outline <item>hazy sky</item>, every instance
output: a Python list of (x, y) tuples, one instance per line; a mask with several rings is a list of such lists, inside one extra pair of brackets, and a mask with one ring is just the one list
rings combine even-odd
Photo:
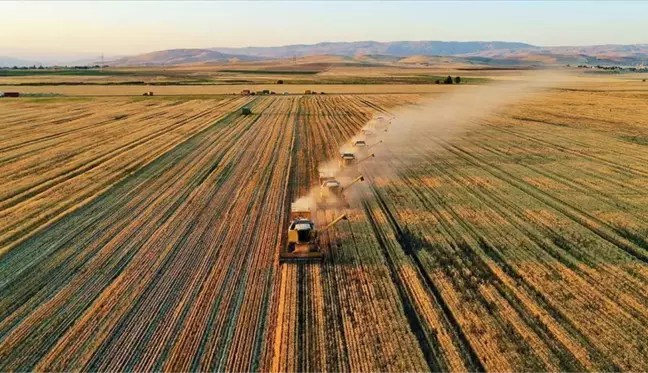
[(411, 40), (442, 40), (453, 41), (488, 40), (519, 41), (544, 46), (567, 45), (648, 43), (648, 1), (608, 2), (602, 1), (470, 2), (466, 1), (450, 2), (433, 1), (427, 2), (348, 1), (332, 2), (303, 1), (197, 2), (180, 1), (112, 2), (107, 1), (87, 2), (13, 2), (1, 1), (0, 9), (0, 51), (17, 49), (116, 54), (131, 54), (171, 48), (195, 48), (225, 46), (264, 46), (331, 41), (375, 40), (380, 41)]

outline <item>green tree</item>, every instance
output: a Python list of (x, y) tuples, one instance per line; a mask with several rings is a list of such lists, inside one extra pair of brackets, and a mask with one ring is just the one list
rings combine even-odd
[(456, 76), (458, 77), (455, 77), (454, 81), (456, 84), (460, 84), (461, 83), (461, 79), (460, 76)]
[(453, 84), (453, 80), (451, 76), (449, 76), (444, 80), (444, 84)]

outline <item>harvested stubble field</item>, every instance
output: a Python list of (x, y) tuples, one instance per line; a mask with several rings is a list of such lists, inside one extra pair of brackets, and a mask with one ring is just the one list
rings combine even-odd
[[(648, 196), (648, 110), (645, 92), (555, 91), (527, 98), (517, 106), (482, 119), (450, 139), (425, 132), (405, 151), (376, 147), (384, 164), (365, 163), (365, 197), (345, 210), (351, 217), (321, 237), (330, 255), (324, 264), (278, 264), (278, 253), (284, 239), (289, 203), (317, 184), (317, 164), (336, 157), (339, 146), (354, 135), (375, 112), (397, 112), (399, 106), (421, 102), (418, 95), (360, 95), (195, 99), (10, 100), (0, 103), (0, 204), (0, 370), (183, 371), (193, 370), (266, 371), (643, 371), (648, 367)], [(318, 221), (330, 221), (338, 211), (319, 211)], [(237, 109), (249, 104), (254, 114), (241, 117)], [(397, 170), (386, 178), (381, 167)]]

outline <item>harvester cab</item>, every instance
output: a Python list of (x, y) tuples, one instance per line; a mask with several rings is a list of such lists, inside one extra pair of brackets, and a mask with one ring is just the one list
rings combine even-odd
[(320, 261), (325, 257), (320, 247), (318, 237), (320, 232), (324, 232), (340, 221), (346, 219), (346, 215), (341, 215), (330, 223), (323, 229), (318, 232), (313, 221), (311, 219), (311, 211), (307, 208), (301, 208), (292, 203), (291, 208), (291, 221), (289, 225), (288, 234), (287, 245), (284, 250), (280, 253), (280, 262), (297, 262)]
[(330, 179), (323, 182), (320, 187), (320, 204), (325, 204), (332, 199), (341, 198), (342, 189), (341, 185), (338, 181), (334, 179)]
[(327, 181), (331, 180), (335, 180), (335, 176), (334, 173), (330, 172), (320, 172), (319, 175), (319, 181), (320, 185)]
[(344, 187), (341, 186), (341, 183), (336, 180), (328, 180), (323, 183), (320, 188), (320, 198), (317, 205), (324, 208), (333, 207), (348, 207), (349, 205), (345, 198), (344, 193), (353, 185), (360, 181), (364, 181), (364, 177), (360, 175)]
[(354, 165), (356, 162), (356, 158), (354, 153), (349, 152), (345, 152), (340, 154), (339, 167), (341, 169)]
[(366, 141), (362, 140), (355, 140), (352, 144), (354, 147), (359, 148), (365, 148), (367, 146)]

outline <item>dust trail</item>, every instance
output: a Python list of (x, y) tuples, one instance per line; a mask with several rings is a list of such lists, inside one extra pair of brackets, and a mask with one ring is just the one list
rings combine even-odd
[[(418, 154), (423, 150), (434, 153), (438, 147), (432, 139), (449, 141), (478, 127), (480, 121), (530, 96), (543, 91), (552, 86), (569, 81), (572, 77), (552, 70), (551, 72), (537, 72), (525, 75), (522, 80), (501, 82), (480, 86), (459, 87), (453, 92), (425, 100), (419, 104), (403, 108), (383, 117), (370, 121), (356, 137), (366, 139), (369, 146), (383, 140), (368, 151), (377, 154), (375, 158), (361, 164), (359, 170), (374, 182), (384, 183), (398, 177), (398, 170), (423, 161)], [(354, 207), (363, 199), (372, 197), (366, 183), (351, 190), (347, 197)], [(369, 136), (362, 133), (370, 130)]]
[[(375, 157), (356, 166), (341, 169), (337, 159), (328, 161), (318, 166), (319, 175), (333, 175), (343, 186), (362, 173), (370, 180), (355, 184), (353, 188), (344, 191), (344, 196), (352, 207), (358, 207), (363, 198), (371, 198), (372, 194), (369, 188), (369, 183), (382, 183), (398, 178), (398, 170), (421, 161), (419, 154), (421, 149), (434, 152), (437, 145), (430, 138), (446, 141), (472, 130), (482, 120), (523, 99), (552, 86), (569, 80), (570, 76), (555, 71), (527, 73), (521, 80), (500, 82), (479, 86), (462, 86), (444, 95), (426, 99), (415, 105), (402, 108), (389, 114), (385, 113), (378, 114), (347, 142), (340, 147), (339, 153), (354, 153), (359, 160), (373, 153)], [(319, 185), (297, 201), (308, 204), (313, 211), (318, 208)], [(356, 147), (352, 144), (357, 140), (366, 140), (366, 147)]]

